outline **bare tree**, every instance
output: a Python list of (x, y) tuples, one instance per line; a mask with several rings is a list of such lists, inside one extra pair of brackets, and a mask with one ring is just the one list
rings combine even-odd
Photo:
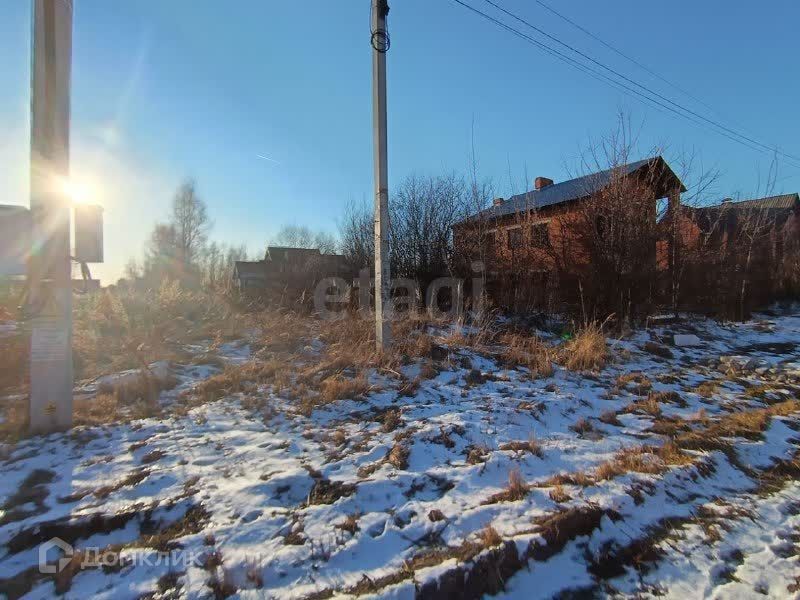
[(392, 225), (390, 235), (390, 259), (393, 276), (417, 278), (423, 286), (433, 279), (453, 272), (453, 225), (467, 216), (467, 191), (464, 179), (454, 173), (442, 176), (423, 176), (413, 175), (404, 179), (396, 189), (390, 205), (390, 217)]
[(351, 201), (347, 206), (339, 225), (339, 233), (342, 252), (345, 256), (353, 269), (371, 268), (374, 264), (374, 226), (372, 209), (364, 203), (359, 205)]
[(195, 182), (188, 178), (178, 189), (173, 199), (170, 225), (174, 228), (177, 252), (177, 260), (187, 267), (195, 264), (203, 252), (211, 224), (208, 217), (206, 203), (197, 195)]
[(313, 231), (308, 226), (288, 225), (283, 225), (271, 242), (272, 245), (298, 248), (313, 249), (319, 249), (322, 254), (335, 254), (339, 245), (334, 235), (324, 231)]

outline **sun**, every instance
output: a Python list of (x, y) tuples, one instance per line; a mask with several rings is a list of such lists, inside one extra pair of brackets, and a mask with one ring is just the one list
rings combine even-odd
[(95, 200), (95, 196), (93, 188), (85, 182), (67, 178), (62, 183), (62, 191), (73, 204), (88, 204)]

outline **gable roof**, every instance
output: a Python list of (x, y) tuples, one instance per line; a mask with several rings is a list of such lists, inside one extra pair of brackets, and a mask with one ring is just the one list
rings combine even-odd
[(684, 186), (661, 156), (655, 156), (562, 182), (549, 185), (539, 190), (534, 190), (513, 196), (500, 205), (490, 207), (468, 217), (465, 221), (481, 218), (491, 219), (513, 214), (531, 209), (539, 209), (564, 203), (588, 197), (606, 187), (617, 173), (626, 176), (646, 167), (660, 166), (666, 176), (670, 176), (680, 183), (681, 192), (686, 191)]
[[(781, 226), (791, 215), (796, 206), (800, 209), (800, 197), (797, 192), (767, 197), (738, 201), (726, 200), (719, 204), (707, 206), (693, 207), (682, 205), (682, 212), (694, 221), (704, 231), (709, 231), (718, 223), (722, 222), (727, 227), (734, 226), (740, 211), (766, 211), (766, 216), (774, 220), (777, 226)], [(665, 223), (669, 218), (669, 212), (665, 217)]]

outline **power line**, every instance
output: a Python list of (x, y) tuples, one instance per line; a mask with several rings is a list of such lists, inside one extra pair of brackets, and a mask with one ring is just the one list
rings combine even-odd
[(620, 56), (624, 58), (654, 77), (708, 109), (712, 112), (734, 124), (750, 135), (754, 135), (742, 123), (736, 120), (732, 119), (703, 100), (689, 91), (663, 76), (650, 67), (626, 53), (575, 21), (541, 0), (534, 0), (542, 7)]
[[(474, 7), (460, 0), (453, 0), (454, 2), (488, 20), (518, 37), (536, 46), (560, 60), (597, 79), (613, 86), (627, 95), (633, 94), (663, 113), (662, 108), (694, 123), (755, 151), (760, 152), (765, 152), (765, 150), (717, 129), (711, 129), (704, 123), (695, 119), (656, 99), (646, 95), (622, 82), (615, 80), (593, 68), (580, 62), (501, 21)], [(800, 170), (800, 165), (786, 162), (792, 166)]]
[(667, 79), (646, 65), (620, 50), (581, 25), (555, 9), (541, 0), (535, 0), (537, 4), (587, 35), (615, 53), (624, 58), (661, 81), (712, 111), (717, 112), (713, 107), (680, 86)]
[(685, 112), (690, 114), (714, 126), (751, 143), (761, 147), (768, 151), (776, 153), (800, 162), (800, 157), (791, 155), (744, 135), (737, 131), (704, 116), (643, 85), (581, 51), (552, 35), (512, 12), (507, 10), (492, 0), (483, 0), (508, 16), (520, 22), (551, 40), (555, 42), (633, 85)]

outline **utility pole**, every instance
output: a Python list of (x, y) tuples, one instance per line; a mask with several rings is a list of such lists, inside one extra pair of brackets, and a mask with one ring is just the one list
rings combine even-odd
[(390, 306), (390, 270), (388, 244), (389, 219), (388, 212), (388, 170), (387, 147), (386, 69), (386, 53), (391, 45), (386, 22), (389, 9), (387, 0), (371, 0), (371, 44), (373, 48), (373, 106), (375, 203), (374, 210), (375, 287), (376, 347), (379, 352), (386, 350), (391, 342), (391, 330), (386, 311)]
[(72, 360), (72, 298), (70, 240), (70, 203), (64, 189), (69, 170), (70, 96), (73, 0), (33, 0), (31, 91), (30, 203), (32, 222), (32, 249), (28, 273), (29, 301), (27, 307), (31, 314), (30, 391), (30, 427), (32, 432), (41, 433), (66, 429), (72, 426), (73, 365)]

